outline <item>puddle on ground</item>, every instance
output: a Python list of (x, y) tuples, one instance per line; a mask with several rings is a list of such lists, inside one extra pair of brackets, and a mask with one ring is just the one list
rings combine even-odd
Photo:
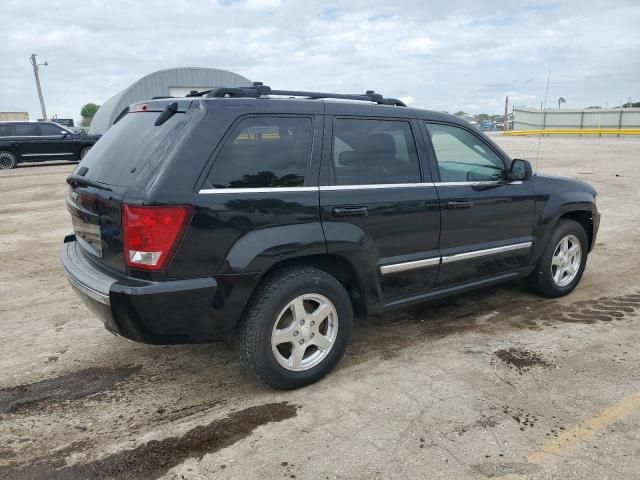
[(175, 466), (192, 457), (200, 459), (205, 455), (229, 446), (251, 434), (257, 427), (270, 423), (279, 422), (296, 416), (298, 406), (285, 402), (280, 402), (251, 407), (231, 413), (226, 417), (192, 429), (180, 437), (171, 437), (159, 440), (152, 440), (131, 450), (125, 450), (91, 462), (67, 465), (64, 459), (70, 452), (66, 449), (36, 460), (25, 466), (0, 466), (0, 478), (10, 478), (16, 480), (71, 480), (91, 478), (105, 478), (117, 480), (139, 480), (154, 479), (162, 475)]
[(91, 368), (30, 384), (0, 390), (0, 413), (10, 413), (30, 409), (37, 406), (69, 400), (75, 400), (110, 390), (133, 374), (137, 373), (141, 367), (137, 366), (109, 368)]
[(494, 352), (495, 356), (511, 369), (515, 369), (520, 375), (528, 371), (533, 367), (540, 367), (547, 368), (553, 366), (542, 358), (538, 353), (518, 348), (512, 347), (505, 349), (500, 349)]

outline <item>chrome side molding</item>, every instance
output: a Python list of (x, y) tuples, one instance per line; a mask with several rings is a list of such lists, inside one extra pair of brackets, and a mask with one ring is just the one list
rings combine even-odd
[(525, 242), (521, 243), (504, 246), (473, 251), (442, 257), (442, 263), (449, 263), (476, 258), (484, 256), (507, 252), (517, 250), (531, 248), (533, 242)]
[(439, 257), (430, 258), (414, 261), (400, 263), (382, 266), (380, 268), (382, 275), (387, 274), (400, 272), (409, 270), (431, 266), (438, 265), (440, 264), (441, 258)]
[(521, 243), (486, 249), (479, 250), (441, 257), (435, 257), (419, 260), (381, 266), (380, 270), (383, 275), (411, 270), (426, 267), (466, 260), (512, 251), (532, 248), (532, 242)]

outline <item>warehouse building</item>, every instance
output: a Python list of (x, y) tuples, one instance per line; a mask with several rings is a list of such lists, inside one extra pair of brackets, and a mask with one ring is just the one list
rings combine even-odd
[(21, 108), (0, 106), (0, 121), (25, 121), (29, 120), (29, 116), (26, 110)]
[(107, 100), (96, 113), (89, 128), (89, 134), (103, 134), (123, 112), (131, 104), (139, 101), (161, 96), (183, 97), (190, 92), (207, 90), (218, 87), (236, 87), (252, 85), (250, 80), (233, 72), (212, 68), (175, 68), (155, 72), (145, 76)]

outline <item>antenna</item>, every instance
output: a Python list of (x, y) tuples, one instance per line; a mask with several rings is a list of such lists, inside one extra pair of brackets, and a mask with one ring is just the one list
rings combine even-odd
[[(549, 68), (548, 73), (548, 74), (545, 94), (543, 106), (543, 119), (546, 114), (545, 111), (546, 111), (546, 107), (548, 95), (550, 76), (550, 70)], [(536, 156), (536, 170), (538, 170), (539, 153), (540, 151), (541, 142), (542, 136), (545, 134), (541, 134), (539, 137)], [(543, 123), (543, 130), (545, 125)]]

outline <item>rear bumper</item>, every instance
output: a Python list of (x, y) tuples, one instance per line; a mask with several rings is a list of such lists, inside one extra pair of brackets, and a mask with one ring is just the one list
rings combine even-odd
[(198, 343), (226, 339), (231, 333), (242, 311), (237, 302), (230, 302), (214, 277), (153, 282), (107, 273), (95, 266), (84, 254), (72, 235), (65, 238), (61, 254), (61, 266), (68, 280), (81, 299), (103, 322), (107, 330), (135, 341), (156, 344)]

